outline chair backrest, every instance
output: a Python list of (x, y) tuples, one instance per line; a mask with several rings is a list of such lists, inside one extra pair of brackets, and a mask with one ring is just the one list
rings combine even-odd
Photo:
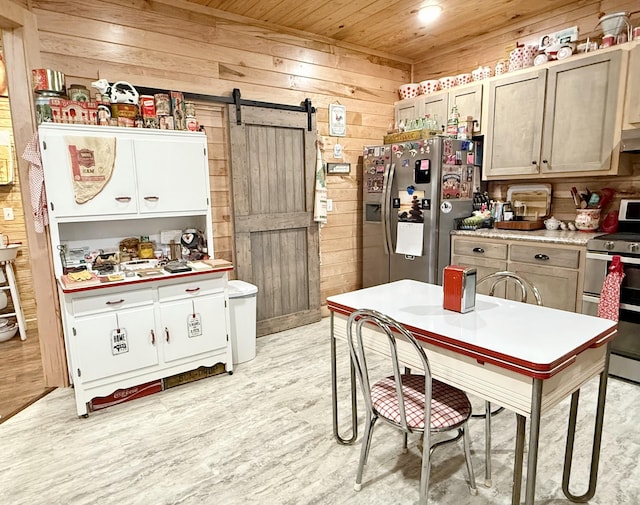
[[(391, 318), (379, 312), (368, 309), (360, 309), (351, 314), (347, 323), (347, 338), (352, 360), (362, 388), (365, 404), (368, 412), (373, 414), (373, 405), (371, 395), (370, 371), (367, 360), (367, 354), (368, 350), (365, 344), (366, 339), (375, 337), (371, 334), (367, 334), (362, 329), (377, 330), (375, 336), (380, 336), (387, 342), (389, 350), (388, 355), (391, 361), (402, 428), (406, 431), (410, 431), (407, 425), (407, 418), (401, 378), (401, 364), (398, 353), (398, 340), (409, 342), (409, 348), (413, 349), (421, 360), (425, 378), (425, 431), (430, 427), (432, 387), (431, 374), (428, 359), (422, 347), (405, 327)], [(381, 355), (377, 351), (375, 355)]]
[(486, 282), (491, 284), (489, 291), (489, 296), (494, 296), (496, 285), (504, 281), (505, 285), (511, 282), (520, 292), (520, 301), (526, 304), (529, 291), (534, 294), (537, 305), (542, 306), (543, 304), (541, 295), (537, 287), (530, 281), (519, 275), (509, 271), (499, 271), (488, 275), (478, 280), (477, 284), (478, 286)]

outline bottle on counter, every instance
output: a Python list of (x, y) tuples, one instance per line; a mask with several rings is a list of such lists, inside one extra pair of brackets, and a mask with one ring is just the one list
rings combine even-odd
[(459, 115), (458, 110), (456, 104), (452, 108), (447, 124), (447, 132), (446, 130), (447, 135), (453, 138), (457, 138), (458, 134)]

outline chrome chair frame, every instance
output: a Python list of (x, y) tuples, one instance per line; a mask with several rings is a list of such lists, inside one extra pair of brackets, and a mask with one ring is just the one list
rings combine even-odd
[[(379, 312), (367, 309), (360, 309), (351, 314), (347, 323), (347, 338), (352, 362), (363, 392), (366, 414), (365, 428), (354, 490), (359, 491), (361, 487), (363, 472), (370, 450), (374, 426), (379, 419), (403, 432), (403, 449), (406, 450), (408, 433), (423, 433), (421, 474), (419, 489), (419, 505), (426, 505), (430, 472), (430, 455), (436, 447), (462, 438), (470, 491), (471, 494), (477, 494), (470, 452), (467, 424), (469, 416), (457, 424), (440, 429), (431, 429), (431, 420), (432, 378), (428, 359), (423, 349), (413, 336), (401, 324)], [(373, 404), (371, 393), (371, 386), (365, 348), (363, 341), (362, 329), (364, 324), (376, 326), (387, 337), (393, 369), (393, 376), (400, 415), (400, 423), (387, 418), (376, 410)], [(410, 427), (407, 422), (407, 416), (401, 376), (402, 372), (398, 355), (397, 338), (407, 341), (420, 358), (424, 372), (425, 388), (424, 421), (423, 428)], [(448, 431), (457, 430), (457, 435), (450, 439), (431, 444), (431, 432)]]
[[(510, 281), (518, 287), (520, 292), (520, 302), (527, 303), (527, 300), (529, 291), (533, 293), (537, 305), (543, 306), (542, 297), (537, 287), (530, 281), (519, 275), (509, 271), (498, 271), (487, 275), (477, 281), (477, 286), (489, 281), (493, 281), (488, 292), (489, 296), (495, 296), (495, 287), (502, 282), (506, 284)], [(485, 418), (485, 486), (491, 487), (492, 483), (491, 475), (492, 471), (491, 466), (491, 448), (492, 444), (491, 435), (491, 417), (503, 411), (504, 407), (500, 407), (495, 410), (491, 411), (491, 402), (485, 400), (485, 412), (481, 414), (471, 414), (473, 418)], [(518, 429), (522, 428), (519, 425)]]

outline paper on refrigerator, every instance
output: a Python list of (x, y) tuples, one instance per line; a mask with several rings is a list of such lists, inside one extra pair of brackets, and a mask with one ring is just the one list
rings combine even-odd
[(397, 237), (395, 253), (414, 256), (423, 256), (423, 243), (424, 223), (398, 222), (397, 227)]

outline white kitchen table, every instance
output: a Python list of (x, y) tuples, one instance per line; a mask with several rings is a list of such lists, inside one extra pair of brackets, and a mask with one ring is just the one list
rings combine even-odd
[[(354, 443), (357, 436), (355, 390), (355, 373), (351, 366), (352, 422), (352, 437), (344, 440), (338, 432), (336, 369), (336, 339), (346, 340), (346, 320), (353, 311), (364, 308), (377, 310), (393, 318), (405, 326), (423, 346), (429, 359), (433, 377), (493, 403), (503, 406), (517, 414), (517, 424), (512, 501), (513, 505), (520, 503), (526, 423), (526, 418), (530, 418), (525, 504), (534, 505), (541, 414), (572, 394), (563, 477), (563, 492), (571, 501), (586, 502), (595, 492), (606, 392), (610, 342), (617, 333), (617, 323), (605, 319), (477, 294), (475, 310), (462, 314), (443, 309), (443, 287), (411, 280), (403, 280), (333, 296), (327, 299), (331, 315), (331, 340), (334, 434), (339, 442), (345, 444)], [(589, 486), (585, 494), (578, 496), (570, 493), (569, 484), (580, 387), (598, 374), (600, 379), (591, 463)], [(367, 333), (366, 345), (383, 355), (389, 350), (379, 335), (373, 329)], [(420, 370), (419, 361), (411, 357), (408, 346), (400, 345), (400, 358), (405, 366)]]

